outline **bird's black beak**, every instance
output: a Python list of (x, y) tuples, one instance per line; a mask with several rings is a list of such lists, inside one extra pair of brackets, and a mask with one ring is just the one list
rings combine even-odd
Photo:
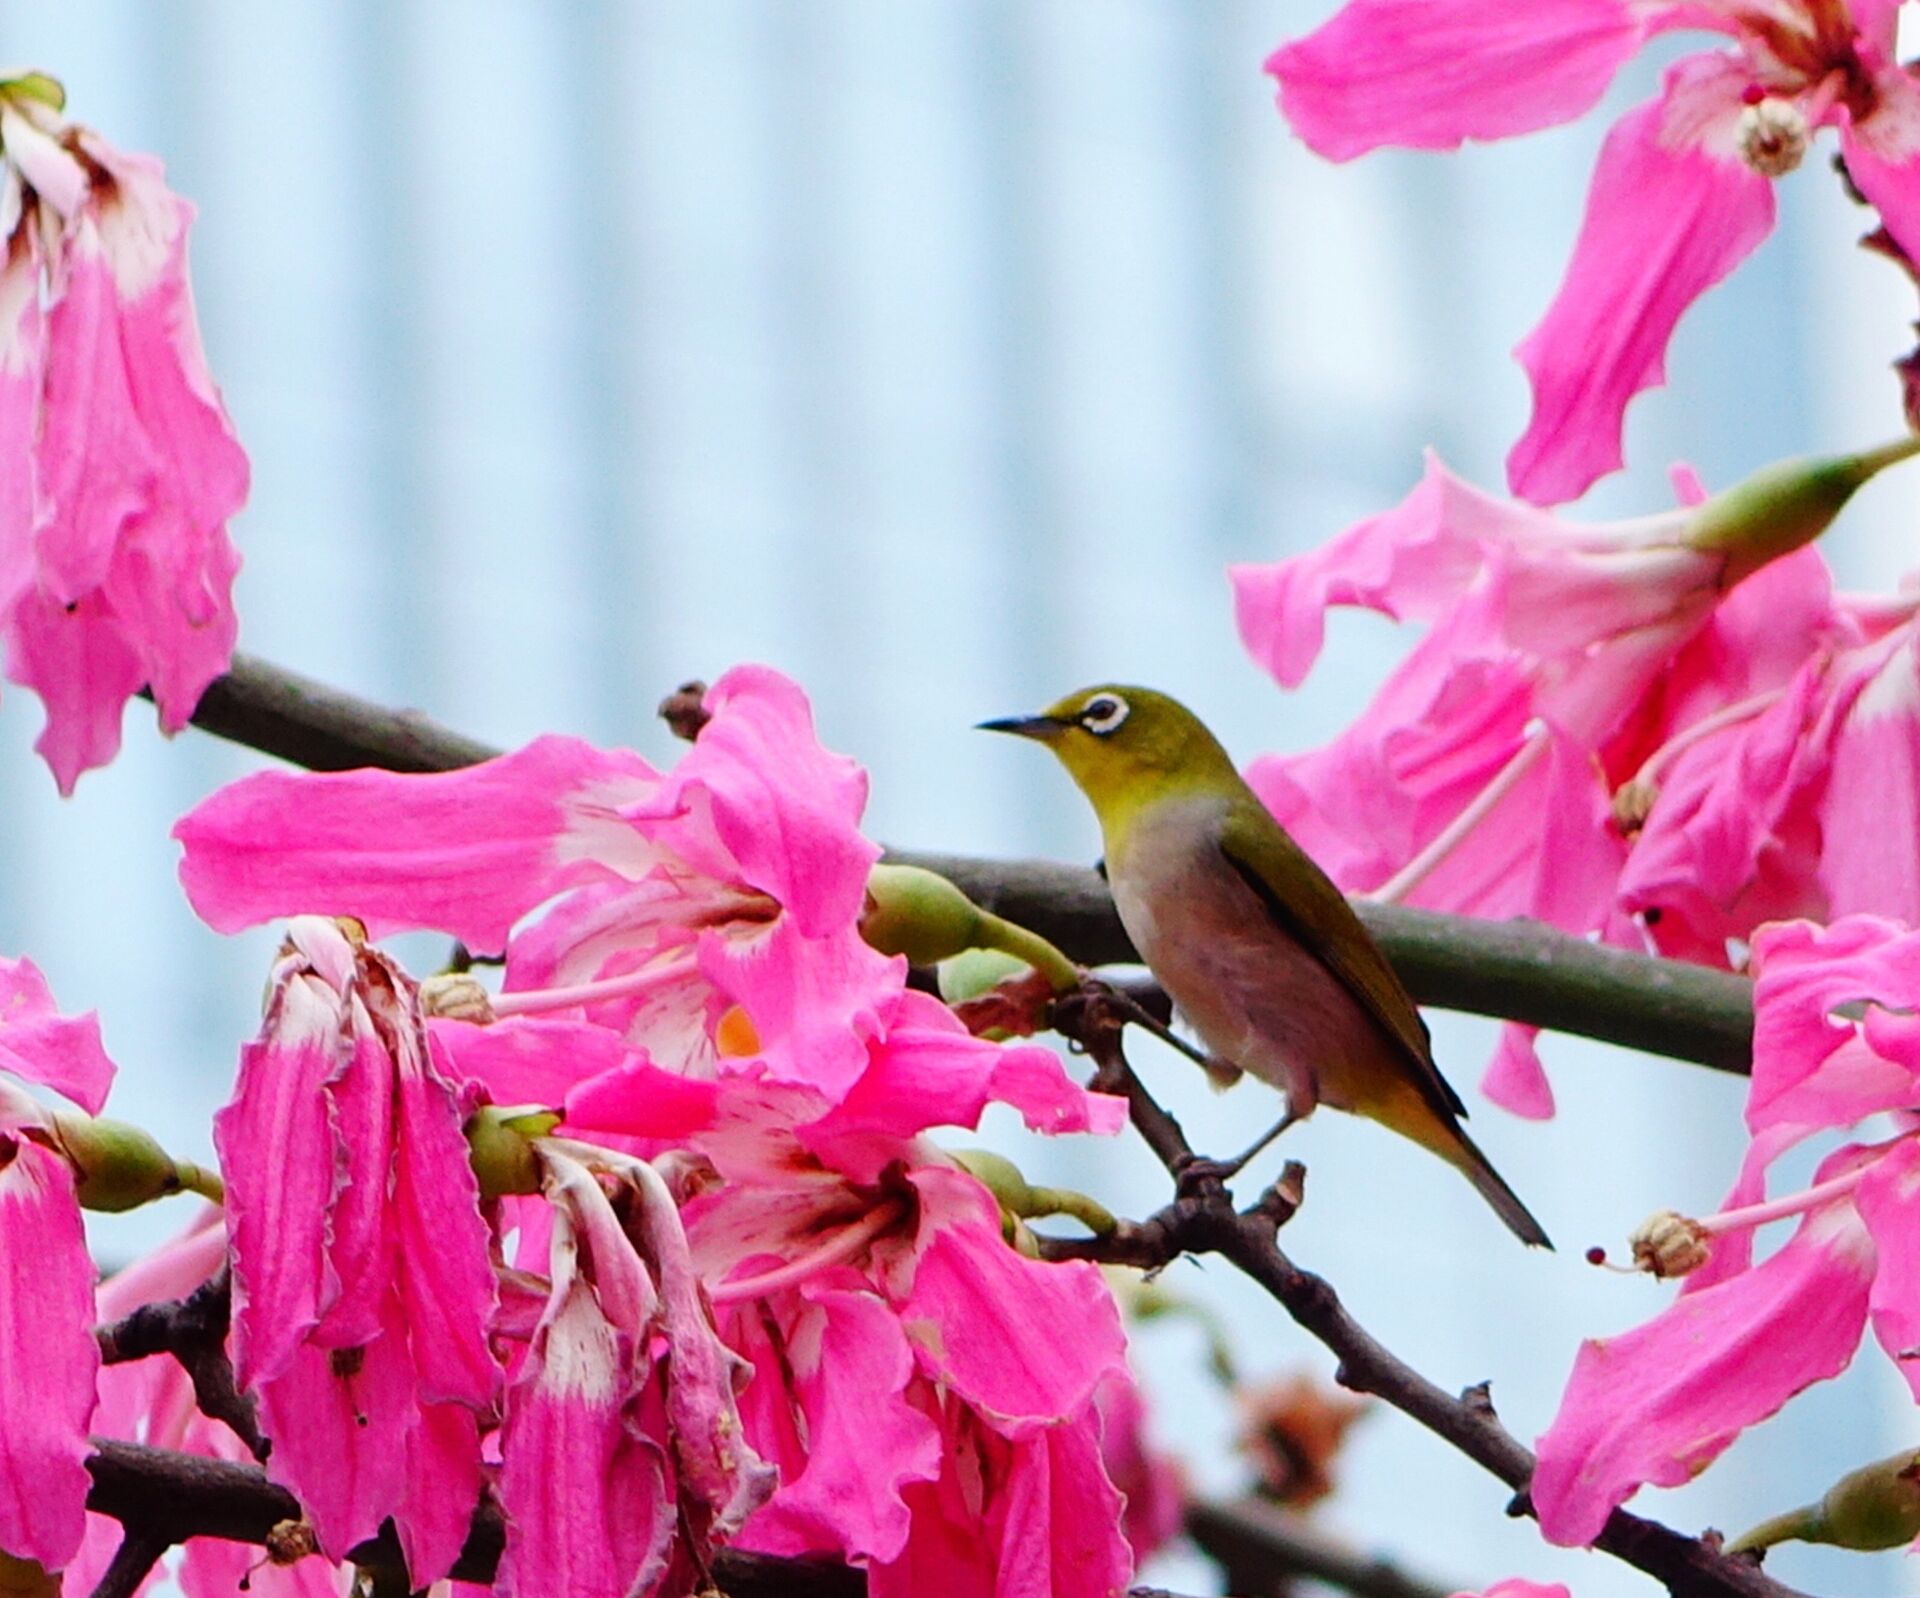
[(976, 725), (976, 729), (1006, 733), (1050, 743), (1071, 724), (1059, 718), (1043, 714), (1027, 716), (1002, 718), (984, 721)]

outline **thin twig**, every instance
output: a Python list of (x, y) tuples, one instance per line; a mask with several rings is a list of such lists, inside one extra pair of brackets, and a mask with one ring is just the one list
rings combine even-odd
[(211, 1278), (184, 1298), (143, 1305), (118, 1321), (95, 1329), (103, 1365), (113, 1365), (166, 1352), (177, 1360), (191, 1381), (198, 1407), (205, 1414), (228, 1425), (259, 1461), (266, 1459), (270, 1446), (259, 1428), (253, 1398), (239, 1391), (226, 1349), (231, 1310), (230, 1274), (224, 1264)]
[[(1748, 1070), (1752, 1025), (1751, 985), (1738, 976), (1590, 944), (1527, 921), (1492, 922), (1402, 907), (1358, 903), (1356, 907), (1418, 1001), (1431, 1005), (1525, 1022), (1736, 1072)], [(332, 770), (371, 765), (399, 771), (450, 771), (499, 752), (410, 711), (393, 711), (242, 654), (202, 698), (192, 720), (211, 733), (313, 769)], [(1118, 963), (1135, 959), (1103, 882), (1093, 870), (1045, 862), (1009, 862), (911, 851), (889, 851), (889, 858), (945, 874), (984, 907), (1041, 934), (1083, 965)]]
[(130, 1523), (125, 1526), (123, 1537), (110, 1562), (92, 1592), (92, 1598), (134, 1598), (156, 1564), (173, 1544), (170, 1538), (152, 1530), (143, 1523)]
[[(1085, 1003), (1056, 1005), (1057, 1018), (1099, 1065), (1099, 1086), (1125, 1092), (1137, 1127), (1177, 1181), (1176, 1197), (1156, 1214), (1099, 1239), (1040, 1239), (1045, 1257), (1091, 1259), (1157, 1271), (1184, 1253), (1218, 1253), (1267, 1291), (1300, 1325), (1340, 1359), (1336, 1379), (1354, 1391), (1375, 1395), (1421, 1424), (1515, 1490), (1514, 1512), (1532, 1514), (1524, 1495), (1535, 1467), (1535, 1456), (1501, 1424), (1482, 1386), (1455, 1397), (1398, 1358), (1352, 1318), (1329, 1283), (1295, 1265), (1279, 1248), (1276, 1234), (1302, 1203), (1303, 1168), (1292, 1162), (1256, 1205), (1241, 1212), (1205, 1160), (1195, 1160), (1183, 1137), (1129, 1067), (1119, 1041), (1125, 1013), (1121, 1005), (1102, 1006), (1089, 983)], [(1660, 1580), (1675, 1598), (1803, 1598), (1746, 1558), (1723, 1554), (1714, 1539), (1694, 1538), (1616, 1508), (1594, 1545)]]

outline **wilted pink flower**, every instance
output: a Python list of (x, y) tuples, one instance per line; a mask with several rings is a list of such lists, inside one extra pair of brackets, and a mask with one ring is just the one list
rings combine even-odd
[[(1779, 1154), (1820, 1130), (1849, 1127), (1873, 1114), (1912, 1106), (1920, 1073), (1920, 933), (1862, 915), (1823, 929), (1802, 922), (1765, 927), (1754, 941), (1756, 1029), (1747, 1121), (1754, 1140), (1725, 1212), (1698, 1220), (1662, 1216), (1643, 1230), (1635, 1251), (1659, 1274), (1688, 1273), (1686, 1288), (1670, 1308), (1638, 1329), (1583, 1344), (1555, 1421), (1541, 1440), (1531, 1494), (1543, 1531), (1557, 1543), (1590, 1543), (1611, 1510), (1644, 1484), (1679, 1485), (1705, 1469), (1743, 1429), (1767, 1417), (1808, 1384), (1835, 1375), (1851, 1361), (1867, 1323), (1920, 1398), (1920, 1263), (1920, 1122), (1905, 1114), (1899, 1135), (1879, 1143), (1846, 1145), (1825, 1159), (1807, 1191), (1767, 1201), (1766, 1170)], [(1796, 1233), (1762, 1263), (1752, 1264), (1752, 1233), (1764, 1223), (1798, 1216)]]
[[(709, 1075), (719, 1068), (719, 1022), (736, 1009), (741, 1054), (769, 1081), (804, 1084), (831, 1103), (866, 1065), (864, 1039), (883, 1028), (904, 987), (901, 964), (868, 948), (857, 932), (867, 874), (879, 851), (857, 829), (867, 784), (859, 767), (817, 745), (806, 700), (795, 684), (764, 667), (732, 670), (707, 693), (709, 718), (693, 748), (664, 775), (635, 755), (553, 736), (474, 768), (438, 775), (260, 773), (219, 792), (179, 823), (183, 882), (195, 907), (216, 929), (233, 930), (301, 908), (359, 917), (376, 934), (421, 926), (451, 933), (478, 950), (507, 952), (506, 990), (493, 1006), (502, 1017), (565, 1009), (619, 1030), (676, 1070)], [(543, 916), (515, 926), (551, 900)]]
[(460, 1551), (481, 1487), (478, 1419), (493, 1403), (499, 1378), (487, 1334), (496, 1296), (489, 1238), (462, 1128), (466, 1108), (438, 1063), (419, 1014), (414, 986), (391, 961), (330, 921), (304, 916), (294, 921), (274, 973), (261, 1037), (244, 1050), (235, 1098), (216, 1118), (234, 1260), (234, 1360), (237, 1379), (257, 1397), (262, 1429), (273, 1445), (269, 1470), (301, 1499), (326, 1554), (336, 1559), (393, 1517), (414, 1582), (421, 1587), (447, 1573)]
[[(99, 1355), (91, 1333), (94, 1273), (83, 1230), (73, 1167), (57, 1149), (46, 1114), (26, 1093), (0, 1080), (0, 1415), (0, 1549), (57, 1570), (73, 1558), (81, 1543), (90, 1477), (85, 1469)], [(73, 1098), (91, 1112), (100, 1109), (113, 1074), (92, 1016), (69, 1018), (58, 1015), (44, 979), (31, 961), (0, 959), (0, 1067)]]
[[(1271, 565), (1233, 567), (1237, 622), (1246, 647), (1287, 688), (1300, 683), (1320, 649), (1327, 607), (1354, 604), (1431, 627), (1352, 727), (1318, 751), (1254, 761), (1247, 776), (1277, 817), (1348, 892), (1491, 918), (1528, 916), (1572, 932), (1641, 947), (1645, 937), (1617, 902), (1630, 839), (1614, 821), (1615, 791), (1672, 761), (1688, 741), (1761, 712), (1818, 648), (1852, 630), (1833, 603), (1824, 562), (1805, 542), (1827, 525), (1857, 481), (1911, 445), (1877, 455), (1777, 467), (1712, 499), (1632, 522), (1580, 526), (1472, 489), (1430, 457), (1423, 481), (1399, 507), (1361, 523), (1319, 550)], [(1486, 1091), (1520, 1113), (1550, 1114), (1552, 1098), (1523, 1029), (1509, 1028)]]
[(1685, 57), (1668, 70), (1660, 95), (1623, 115), (1604, 144), (1571, 265), (1550, 311), (1517, 351), (1534, 384), (1533, 420), (1507, 462), (1512, 489), (1539, 504), (1571, 499), (1620, 462), (1622, 415), (1633, 395), (1664, 380), (1664, 352), (1675, 323), (1697, 297), (1732, 271), (1770, 231), (1775, 217), (1771, 180), (1800, 164), (1817, 129), (1836, 127), (1849, 173), (1910, 256), (1920, 252), (1920, 91), (1893, 57), (1897, 0), (1703, 0), (1689, 5), (1610, 0), (1353, 0), (1315, 34), (1283, 46), (1269, 61), (1284, 112), (1302, 138), (1322, 155), (1343, 160), (1384, 145), (1447, 150), (1470, 138), (1500, 138), (1572, 120), (1594, 106), (1618, 69), (1652, 36), (1679, 28), (1723, 33), (1726, 49)]
[[(189, 1376), (178, 1361), (162, 1354), (102, 1367), (99, 1380), (99, 1403), (91, 1427), (96, 1434), (165, 1449), (238, 1462), (252, 1461), (245, 1444), (224, 1424), (199, 1411)], [(352, 1571), (313, 1555), (288, 1563), (264, 1561), (258, 1548), (217, 1538), (193, 1538), (183, 1547), (174, 1573), (186, 1598), (230, 1598), (242, 1591), (254, 1598), (342, 1598), (351, 1588)], [(95, 1296), (100, 1324), (112, 1324), (145, 1305), (184, 1298), (207, 1281), (226, 1257), (227, 1238), (221, 1211), (209, 1206), (182, 1234), (104, 1281)], [(82, 1552), (63, 1573), (68, 1592), (90, 1592), (102, 1577), (125, 1532), (119, 1522), (90, 1512)]]
[(186, 240), (194, 210), (166, 187), (157, 160), (118, 152), (90, 129), (68, 124), (46, 103), (50, 79), (0, 81), (0, 235), (7, 241), (0, 269), (0, 636), (8, 678), (41, 694), (48, 724), (37, 745), (66, 794), (84, 770), (107, 762), (118, 748), (123, 705), (136, 690), (150, 686), (167, 733), (185, 726), (203, 690), (228, 666), (237, 632), (230, 592), (239, 562), (225, 528), (246, 497), (249, 470), (205, 365), (187, 279)]
[(705, 1309), (675, 1202), (661, 1178), (641, 1161), (627, 1166), (623, 1186), (630, 1205), (625, 1225), (592, 1173), (563, 1152), (543, 1151), (547, 1193), (555, 1206), (550, 1249), (551, 1293), (507, 1402), (499, 1489), (509, 1528), (498, 1588), (507, 1595), (564, 1593), (585, 1598), (643, 1598), (702, 1587), (712, 1545), (730, 1540), (774, 1485), (772, 1474), (747, 1443), (734, 1397), (749, 1368), (719, 1341)]

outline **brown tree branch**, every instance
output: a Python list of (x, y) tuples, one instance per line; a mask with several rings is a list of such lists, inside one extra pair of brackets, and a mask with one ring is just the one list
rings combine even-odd
[(1196, 1544), (1227, 1571), (1235, 1591), (1264, 1577), (1270, 1586), (1295, 1578), (1311, 1578), (1363, 1598), (1445, 1598), (1464, 1589), (1457, 1585), (1442, 1585), (1410, 1574), (1386, 1558), (1358, 1552), (1302, 1515), (1253, 1496), (1230, 1501), (1200, 1500), (1186, 1506), (1185, 1528)]
[[(1534, 923), (1489, 921), (1361, 902), (1356, 906), (1419, 1002), (1435, 1006), (1516, 1020), (1736, 1072), (1748, 1070), (1752, 1025), (1751, 984), (1726, 973), (1588, 944)], [(457, 769), (499, 752), (438, 725), (419, 712), (390, 710), (242, 654), (202, 698), (192, 720), (209, 732), (312, 769), (335, 770), (369, 765), (410, 772)], [(911, 851), (889, 851), (889, 858), (938, 870), (984, 906), (1046, 937), (1079, 962), (1092, 966), (1134, 959), (1104, 884), (1092, 870), (1044, 862), (1003, 862)]]
[(260, 1461), (266, 1459), (269, 1446), (259, 1429), (253, 1399), (239, 1390), (225, 1349), (231, 1314), (230, 1273), (225, 1267), (183, 1299), (157, 1302), (137, 1308), (121, 1320), (96, 1328), (95, 1337), (103, 1365), (114, 1365), (166, 1352), (177, 1360), (190, 1379), (198, 1408), (209, 1417), (224, 1422)]
[[(147, 1569), (168, 1546), (199, 1536), (264, 1545), (281, 1524), (300, 1520), (300, 1506), (292, 1494), (268, 1481), (261, 1468), (96, 1437), (88, 1466), (93, 1479), (87, 1507), (129, 1526), (129, 1540), (165, 1538), (147, 1560)], [(713, 1557), (713, 1574), (728, 1598), (863, 1598), (867, 1587), (863, 1571), (819, 1560), (789, 1559), (724, 1548)], [(504, 1526), (497, 1507), (483, 1503), (452, 1576), (483, 1585), (492, 1579), (504, 1544)], [(349, 1551), (349, 1562), (374, 1570), (395, 1570), (402, 1564), (398, 1542), (390, 1529)], [(1179, 1598), (1155, 1589), (1135, 1588), (1130, 1598)]]
[[(1040, 1239), (1046, 1257), (1101, 1260), (1157, 1271), (1183, 1254), (1218, 1254), (1264, 1288), (1296, 1322), (1338, 1357), (1336, 1380), (1354, 1391), (1377, 1396), (1465, 1454), (1516, 1492), (1511, 1513), (1531, 1514), (1524, 1496), (1536, 1463), (1533, 1455), (1497, 1418), (1484, 1385), (1450, 1395), (1396, 1356), (1353, 1319), (1328, 1281), (1295, 1265), (1278, 1247), (1277, 1234), (1302, 1203), (1304, 1170), (1293, 1162), (1255, 1205), (1241, 1212), (1208, 1160), (1198, 1159), (1131, 1070), (1119, 1043), (1124, 1020), (1122, 1007), (1097, 1003), (1097, 981), (1084, 985), (1093, 1002), (1056, 1004), (1055, 1021), (1097, 1062), (1104, 1087), (1123, 1089), (1136, 1116), (1147, 1106), (1144, 1134), (1177, 1182), (1176, 1198), (1142, 1223), (1124, 1223), (1108, 1237), (1079, 1240)], [(1694, 1538), (1616, 1508), (1594, 1545), (1653, 1576), (1676, 1598), (1805, 1598), (1744, 1557), (1721, 1553), (1716, 1535)]]

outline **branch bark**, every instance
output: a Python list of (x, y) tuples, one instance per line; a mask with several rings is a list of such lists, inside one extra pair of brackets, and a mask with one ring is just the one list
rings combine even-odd
[(1184, 1525), (1196, 1544), (1231, 1574), (1229, 1579), (1235, 1591), (1263, 1576), (1272, 1588), (1293, 1578), (1310, 1578), (1363, 1598), (1445, 1598), (1464, 1589), (1453, 1585), (1443, 1586), (1408, 1573), (1388, 1559), (1355, 1551), (1297, 1512), (1251, 1497), (1228, 1501), (1201, 1500), (1187, 1506)]
[[(1077, 1007), (1070, 998), (1055, 1005), (1055, 1023), (1095, 1059), (1106, 1088), (1125, 1092), (1136, 1124), (1177, 1183), (1174, 1200), (1143, 1222), (1125, 1222), (1106, 1238), (1040, 1241), (1046, 1257), (1090, 1259), (1159, 1271), (1184, 1253), (1220, 1255), (1263, 1288), (1299, 1325), (1338, 1357), (1336, 1380), (1354, 1391), (1371, 1394), (1404, 1413), (1515, 1490), (1509, 1513), (1531, 1514), (1526, 1495), (1536, 1457), (1498, 1421), (1484, 1384), (1451, 1395), (1395, 1355), (1353, 1319), (1328, 1281), (1295, 1265), (1278, 1246), (1278, 1232), (1303, 1203), (1305, 1171), (1293, 1161), (1253, 1207), (1238, 1211), (1215, 1166), (1194, 1152), (1128, 1065), (1119, 1041), (1124, 1024), (1119, 1007), (1098, 1003), (1098, 982), (1089, 978)], [(1660, 1581), (1674, 1598), (1807, 1598), (1771, 1578), (1750, 1558), (1724, 1554), (1714, 1534), (1698, 1539), (1616, 1508), (1594, 1545)]]
[[(1418, 1001), (1429, 1005), (1516, 1020), (1734, 1072), (1748, 1070), (1752, 1030), (1751, 984), (1737, 976), (1593, 945), (1528, 921), (1495, 922), (1361, 902), (1356, 906)], [(391, 710), (242, 654), (229, 673), (209, 687), (193, 716), (206, 731), (311, 769), (336, 770), (370, 765), (408, 773), (459, 769), (499, 753), (416, 712)], [(1118, 963), (1135, 959), (1103, 882), (1089, 869), (1038, 861), (1001, 862), (954, 855), (889, 850), (889, 859), (928, 867), (947, 876), (983, 906), (1042, 934), (1083, 965)]]

